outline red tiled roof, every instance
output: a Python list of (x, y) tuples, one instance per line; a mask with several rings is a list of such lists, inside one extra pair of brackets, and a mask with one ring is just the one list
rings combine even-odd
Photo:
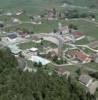
[(66, 67), (59, 67), (55, 69), (55, 73), (56, 71), (59, 75), (63, 75), (67, 73), (65, 72), (70, 72), (64, 68)]
[(69, 51), (68, 54), (72, 56), (74, 56), (78, 59), (83, 62), (85, 60), (89, 57), (78, 50), (72, 50), (74, 51)]
[(36, 36), (33, 36), (32, 39), (33, 40), (37, 41), (41, 39), (40, 38)]
[(75, 32), (72, 34), (76, 37), (74, 38), (78, 38), (84, 35), (84, 33), (80, 32)]

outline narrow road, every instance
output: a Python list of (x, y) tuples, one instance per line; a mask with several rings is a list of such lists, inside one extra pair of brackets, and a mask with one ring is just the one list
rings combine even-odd
[(71, 20), (79, 20), (89, 22), (93, 24), (94, 24), (98, 25), (98, 22), (90, 20), (91, 19), (79, 18), (76, 18), (72, 19), (68, 19)]
[(93, 52), (97, 52), (98, 54), (98, 50), (96, 50), (91, 48), (87, 45), (75, 45), (77, 46), (84, 47), (89, 49), (93, 51)]

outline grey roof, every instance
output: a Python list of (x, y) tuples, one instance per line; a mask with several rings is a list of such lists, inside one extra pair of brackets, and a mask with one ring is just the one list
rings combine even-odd
[(11, 39), (14, 39), (18, 36), (15, 34), (11, 34), (7, 36)]
[(96, 90), (98, 87), (98, 81), (96, 81), (92, 83), (88, 88), (89, 92), (93, 95), (96, 91)]
[(82, 75), (79, 77), (79, 81), (84, 84), (87, 85), (88, 83), (92, 78), (88, 75)]

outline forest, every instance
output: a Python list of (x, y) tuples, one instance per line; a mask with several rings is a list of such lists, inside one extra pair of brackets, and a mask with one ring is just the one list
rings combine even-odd
[(43, 68), (39, 68), (39, 69), (36, 73), (24, 72), (23, 71), (19, 69), (17, 59), (13, 56), (15, 55), (11, 54), (10, 50), (6, 48), (2, 49), (0, 49), (0, 100), (96, 100), (95, 97), (86, 92), (85, 90), (77, 81), (70, 77), (67, 79), (64, 77), (60, 77), (54, 73), (52, 76), (50, 76), (41, 69)]

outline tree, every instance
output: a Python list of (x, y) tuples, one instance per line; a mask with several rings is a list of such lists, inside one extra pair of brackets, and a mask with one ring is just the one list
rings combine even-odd
[(53, 16), (55, 19), (56, 15), (56, 10), (57, 9), (53, 8)]
[(62, 15), (61, 11), (58, 15), (58, 16), (61, 20), (62, 17)]
[(62, 32), (60, 32), (60, 35), (62, 35)]
[(35, 62), (33, 63), (34, 67), (37, 67), (38, 66), (37, 62)]
[(90, 73), (90, 77), (91, 76), (95, 78), (98, 79), (98, 72), (94, 72), (96, 73)]
[(41, 14), (41, 16), (40, 14), (41, 18), (44, 18), (45, 14)]
[(24, 58), (23, 54), (21, 53), (23, 52), (19, 52), (19, 57)]
[(93, 14), (90, 14), (91, 19), (92, 18), (96, 18), (97, 17)]
[(34, 20), (34, 17), (32, 16), (28, 17), (32, 20)]
[(40, 68), (42, 67), (42, 63), (40, 61), (38, 64), (39, 69)]
[(29, 31), (29, 34), (34, 34), (34, 31)]
[(0, 23), (0, 28), (3, 28), (4, 26), (4, 24)]
[(79, 17), (84, 18), (88, 17), (88, 14), (87, 13), (83, 13), (79, 15), (81, 16)]
[(41, 38), (41, 45), (43, 45), (43, 40), (45, 39)]
[(73, 10), (68, 10), (68, 11), (64, 13), (67, 18), (79, 18), (79, 16), (80, 16), (78, 11), (75, 9)]
[(81, 75), (81, 68), (80, 68), (76, 70), (76, 73), (79, 75)]
[(96, 8), (96, 5), (92, 4), (91, 6), (90, 4), (90, 8)]
[(73, 24), (69, 24), (68, 28), (69, 26), (69, 29), (73, 29), (76, 30), (79, 28), (77, 26)]
[(57, 31), (58, 30), (54, 29), (53, 32), (56, 33)]
[[(31, 72), (33, 73), (27, 72), (29, 71), (24, 72), (17, 68), (18, 64), (17, 59), (16, 59), (8, 48), (4, 49), (0, 49), (0, 100), (95, 100), (95, 96), (89, 95), (87, 96), (85, 89), (84, 89), (80, 83), (76, 81), (73, 77), (70, 76), (68, 79), (68, 80), (64, 77), (60, 77), (54, 73), (51, 77), (42, 69), (44, 68), (39, 68), (37, 72), (35, 73)], [(38, 66), (35, 62), (35, 67)], [(39, 65), (43, 66), (41, 64), (41, 63)], [(88, 97), (90, 96), (91, 98)]]

